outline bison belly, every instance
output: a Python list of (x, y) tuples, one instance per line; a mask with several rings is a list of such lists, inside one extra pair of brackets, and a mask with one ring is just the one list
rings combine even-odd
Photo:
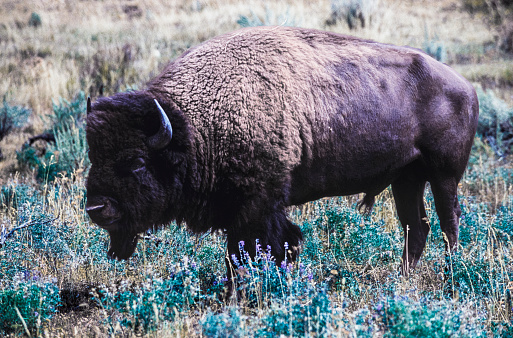
[[(317, 145), (316, 148), (320, 150), (308, 160), (304, 159), (292, 172), (289, 204), (296, 205), (324, 197), (349, 195), (363, 192), (373, 196), (378, 194), (389, 185), (406, 168), (421, 158), (421, 152), (416, 147), (412, 134), (400, 135), (389, 130), (378, 132), (374, 128), (364, 135), (341, 132), (335, 145)], [(401, 131), (400, 125), (397, 131)]]

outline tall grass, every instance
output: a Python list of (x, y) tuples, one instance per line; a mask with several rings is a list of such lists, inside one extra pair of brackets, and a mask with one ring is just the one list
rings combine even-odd
[[(438, 221), (432, 210), (427, 213), (432, 228), (425, 254), (415, 274), (407, 278), (399, 277), (398, 270), (403, 239), (400, 227), (386, 228), (385, 223), (398, 223), (395, 219), (363, 216), (355, 210), (355, 203), (348, 198), (324, 200), (308, 204), (308, 215), (299, 208), (291, 208), (291, 216), (300, 224), (306, 239), (298, 263), (276, 267), (264, 247), (255, 259), (246, 258), (235, 267), (238, 302), (223, 303), (224, 267), (224, 240), (222, 234), (210, 234), (200, 240), (176, 225), (144, 235), (133, 258), (126, 262), (109, 261), (106, 257), (108, 235), (87, 220), (84, 211), (84, 192), (82, 175), (61, 178), (40, 188), (13, 181), (2, 188), (3, 221), (13, 233), (0, 249), (1, 278), (5, 292), (21, 292), (22, 284), (11, 284), (18, 278), (31, 285), (41, 278), (48, 281), (45, 287), (63, 294), (80, 294), (87, 290), (90, 295), (82, 300), (94, 315), (89, 320), (104, 334), (150, 333), (163, 334), (202, 334), (215, 336), (255, 334), (259, 336), (348, 335), (367, 336), (384, 335), (500, 336), (501, 330), (511, 330), (507, 298), (513, 276), (512, 236), (513, 200), (510, 196), (494, 213), (484, 204), (463, 198), (459, 252), (447, 258), (451, 267), (449, 279), (445, 274), (444, 244)], [(11, 305), (3, 325), (5, 332), (24, 332), (24, 327)], [(377, 201), (376, 209), (393, 213), (385, 195)], [(58, 298), (43, 304), (53, 309), (71, 306)], [(29, 324), (27, 329), (51, 332), (51, 324)], [(26, 323), (37, 323), (36, 311), (23, 314)], [(17, 307), (28, 305), (37, 294), (17, 301)], [(426, 194), (427, 205), (432, 206), (432, 196)], [(187, 327), (181, 326), (186, 318), (191, 324)], [(64, 327), (71, 327), (72, 322), (64, 322)], [(49, 321), (52, 312), (46, 312)]]
[[(289, 209), (289, 217), (300, 226), (306, 238), (297, 263), (276, 266), (264, 247), (254, 259), (246, 258), (235, 266), (236, 299), (225, 302), (225, 238), (220, 232), (195, 237), (176, 224), (144, 233), (132, 258), (124, 262), (107, 260), (108, 234), (91, 223), (86, 214), (84, 182), (88, 167), (83, 129), (84, 104), (86, 95), (98, 96), (101, 86), (106, 94), (142, 86), (182, 51), (215, 35), (247, 25), (291, 24), (324, 29), (335, 1), (253, 1), (217, 0), (168, 2), (153, 0), (139, 3), (86, 1), (37, 4), (18, 2), (0, 5), (0, 92), (11, 106), (29, 106), (33, 112), (26, 125), (11, 134), (0, 144), (10, 162), (28, 137), (47, 130), (55, 135), (56, 143), (47, 145), (45, 154), (36, 149), (20, 162), (34, 161), (33, 169), (0, 177), (0, 334), (64, 336), (74, 333), (91, 336), (121, 335), (237, 337), (250, 336), (348, 336), (352, 337), (399, 336), (471, 337), (512, 335), (513, 249), (513, 200), (509, 134), (511, 107), (490, 91), (480, 91), (481, 111), (480, 128), (459, 193), (462, 216), (458, 251), (448, 256), (444, 255), (444, 242), (429, 188), (424, 198), (431, 230), (423, 257), (415, 273), (406, 278), (399, 275), (403, 236), (389, 188), (379, 195), (371, 215), (362, 215), (354, 209), (360, 196), (325, 199)], [(494, 62), (497, 55), (488, 48), (494, 36), (480, 21), (440, 0), (427, 6), (417, 2), (373, 0), (372, 24), (352, 30), (342, 19), (328, 29), (401, 45), (407, 44), (447, 58), (446, 62), (465, 62), (467, 75), (479, 68), (474, 62)], [(501, 75), (509, 62), (501, 60)], [(41, 171), (37, 181), (33, 172)]]

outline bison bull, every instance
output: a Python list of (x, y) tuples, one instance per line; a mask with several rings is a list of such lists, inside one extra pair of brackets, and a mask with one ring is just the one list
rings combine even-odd
[(270, 245), (278, 263), (285, 257), (284, 242), (297, 249), (302, 239), (301, 230), (287, 219), (285, 208), (323, 197), (364, 193), (363, 206), (371, 208), (376, 195), (391, 184), (399, 218), (404, 230), (405, 242), (402, 267), (404, 273), (416, 265), (423, 251), (430, 228), (423, 203), (426, 182), (430, 182), (441, 227), (447, 238), (447, 250), (455, 249), (461, 212), (457, 198), (457, 187), (466, 167), (478, 119), (478, 102), (474, 88), (452, 69), (415, 49), (388, 45), (322, 31), (280, 27), (245, 28), (213, 39), (187, 51), (173, 62), (142, 91), (128, 92), (97, 100), (93, 106), (88, 103), (87, 136), (91, 166), (87, 183), (87, 211), (94, 222), (108, 231), (111, 241), (108, 256), (124, 260), (133, 254), (139, 234), (152, 227), (173, 221), (184, 222), (195, 234), (222, 228), (227, 237), (228, 255), (239, 255), (238, 243), (243, 240), (250, 255), (255, 255), (255, 239), (263, 246)]

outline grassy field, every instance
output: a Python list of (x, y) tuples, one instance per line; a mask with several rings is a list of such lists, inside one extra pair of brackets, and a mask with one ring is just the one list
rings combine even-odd
[[(481, 1), (446, 0), (272, 1), (268, 0), (136, 1), (17, 1), (1, 0), (0, 11), (0, 145), (0, 335), (60, 337), (79, 336), (184, 336), (228, 337), (333, 336), (364, 337), (399, 336), (468, 337), (513, 336), (513, 159), (513, 56), (500, 49), (501, 28), (490, 21), (491, 14), (481, 10), (468, 11), (469, 4)], [(141, 87), (186, 49), (214, 36), (247, 25), (268, 25), (290, 25), (329, 30), (421, 49), (453, 67), (475, 84), (480, 100), (480, 123), (468, 168), (459, 188), (462, 213), (459, 251), (445, 257), (443, 239), (429, 188), (425, 198), (431, 230), (424, 256), (414, 274), (404, 278), (398, 274), (403, 240), (392, 196), (388, 188), (379, 196), (372, 214), (363, 216), (355, 208), (360, 196), (325, 199), (290, 209), (290, 217), (302, 228), (305, 238), (298, 263), (277, 267), (269, 260), (265, 247), (256, 259), (240, 262), (237, 272), (240, 300), (226, 303), (223, 299), (225, 239), (219, 232), (196, 237), (174, 224), (146, 233), (133, 257), (125, 262), (107, 260), (108, 234), (91, 223), (85, 212), (85, 179), (89, 167), (84, 132), (85, 96), (98, 97), (101, 87), (106, 95)], [(345, 14), (343, 4), (360, 3), (365, 24)], [(56, 142), (35, 141), (26, 145), (27, 139), (45, 132), (53, 133)]]

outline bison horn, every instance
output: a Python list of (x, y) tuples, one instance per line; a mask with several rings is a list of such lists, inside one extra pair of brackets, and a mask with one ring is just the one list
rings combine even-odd
[(159, 111), (160, 126), (159, 131), (148, 139), (148, 143), (149, 147), (156, 150), (165, 148), (170, 142), (172, 138), (172, 128), (171, 124), (167, 115), (156, 99), (154, 100)]
[(87, 116), (91, 111), (91, 100), (89, 96), (87, 99)]

